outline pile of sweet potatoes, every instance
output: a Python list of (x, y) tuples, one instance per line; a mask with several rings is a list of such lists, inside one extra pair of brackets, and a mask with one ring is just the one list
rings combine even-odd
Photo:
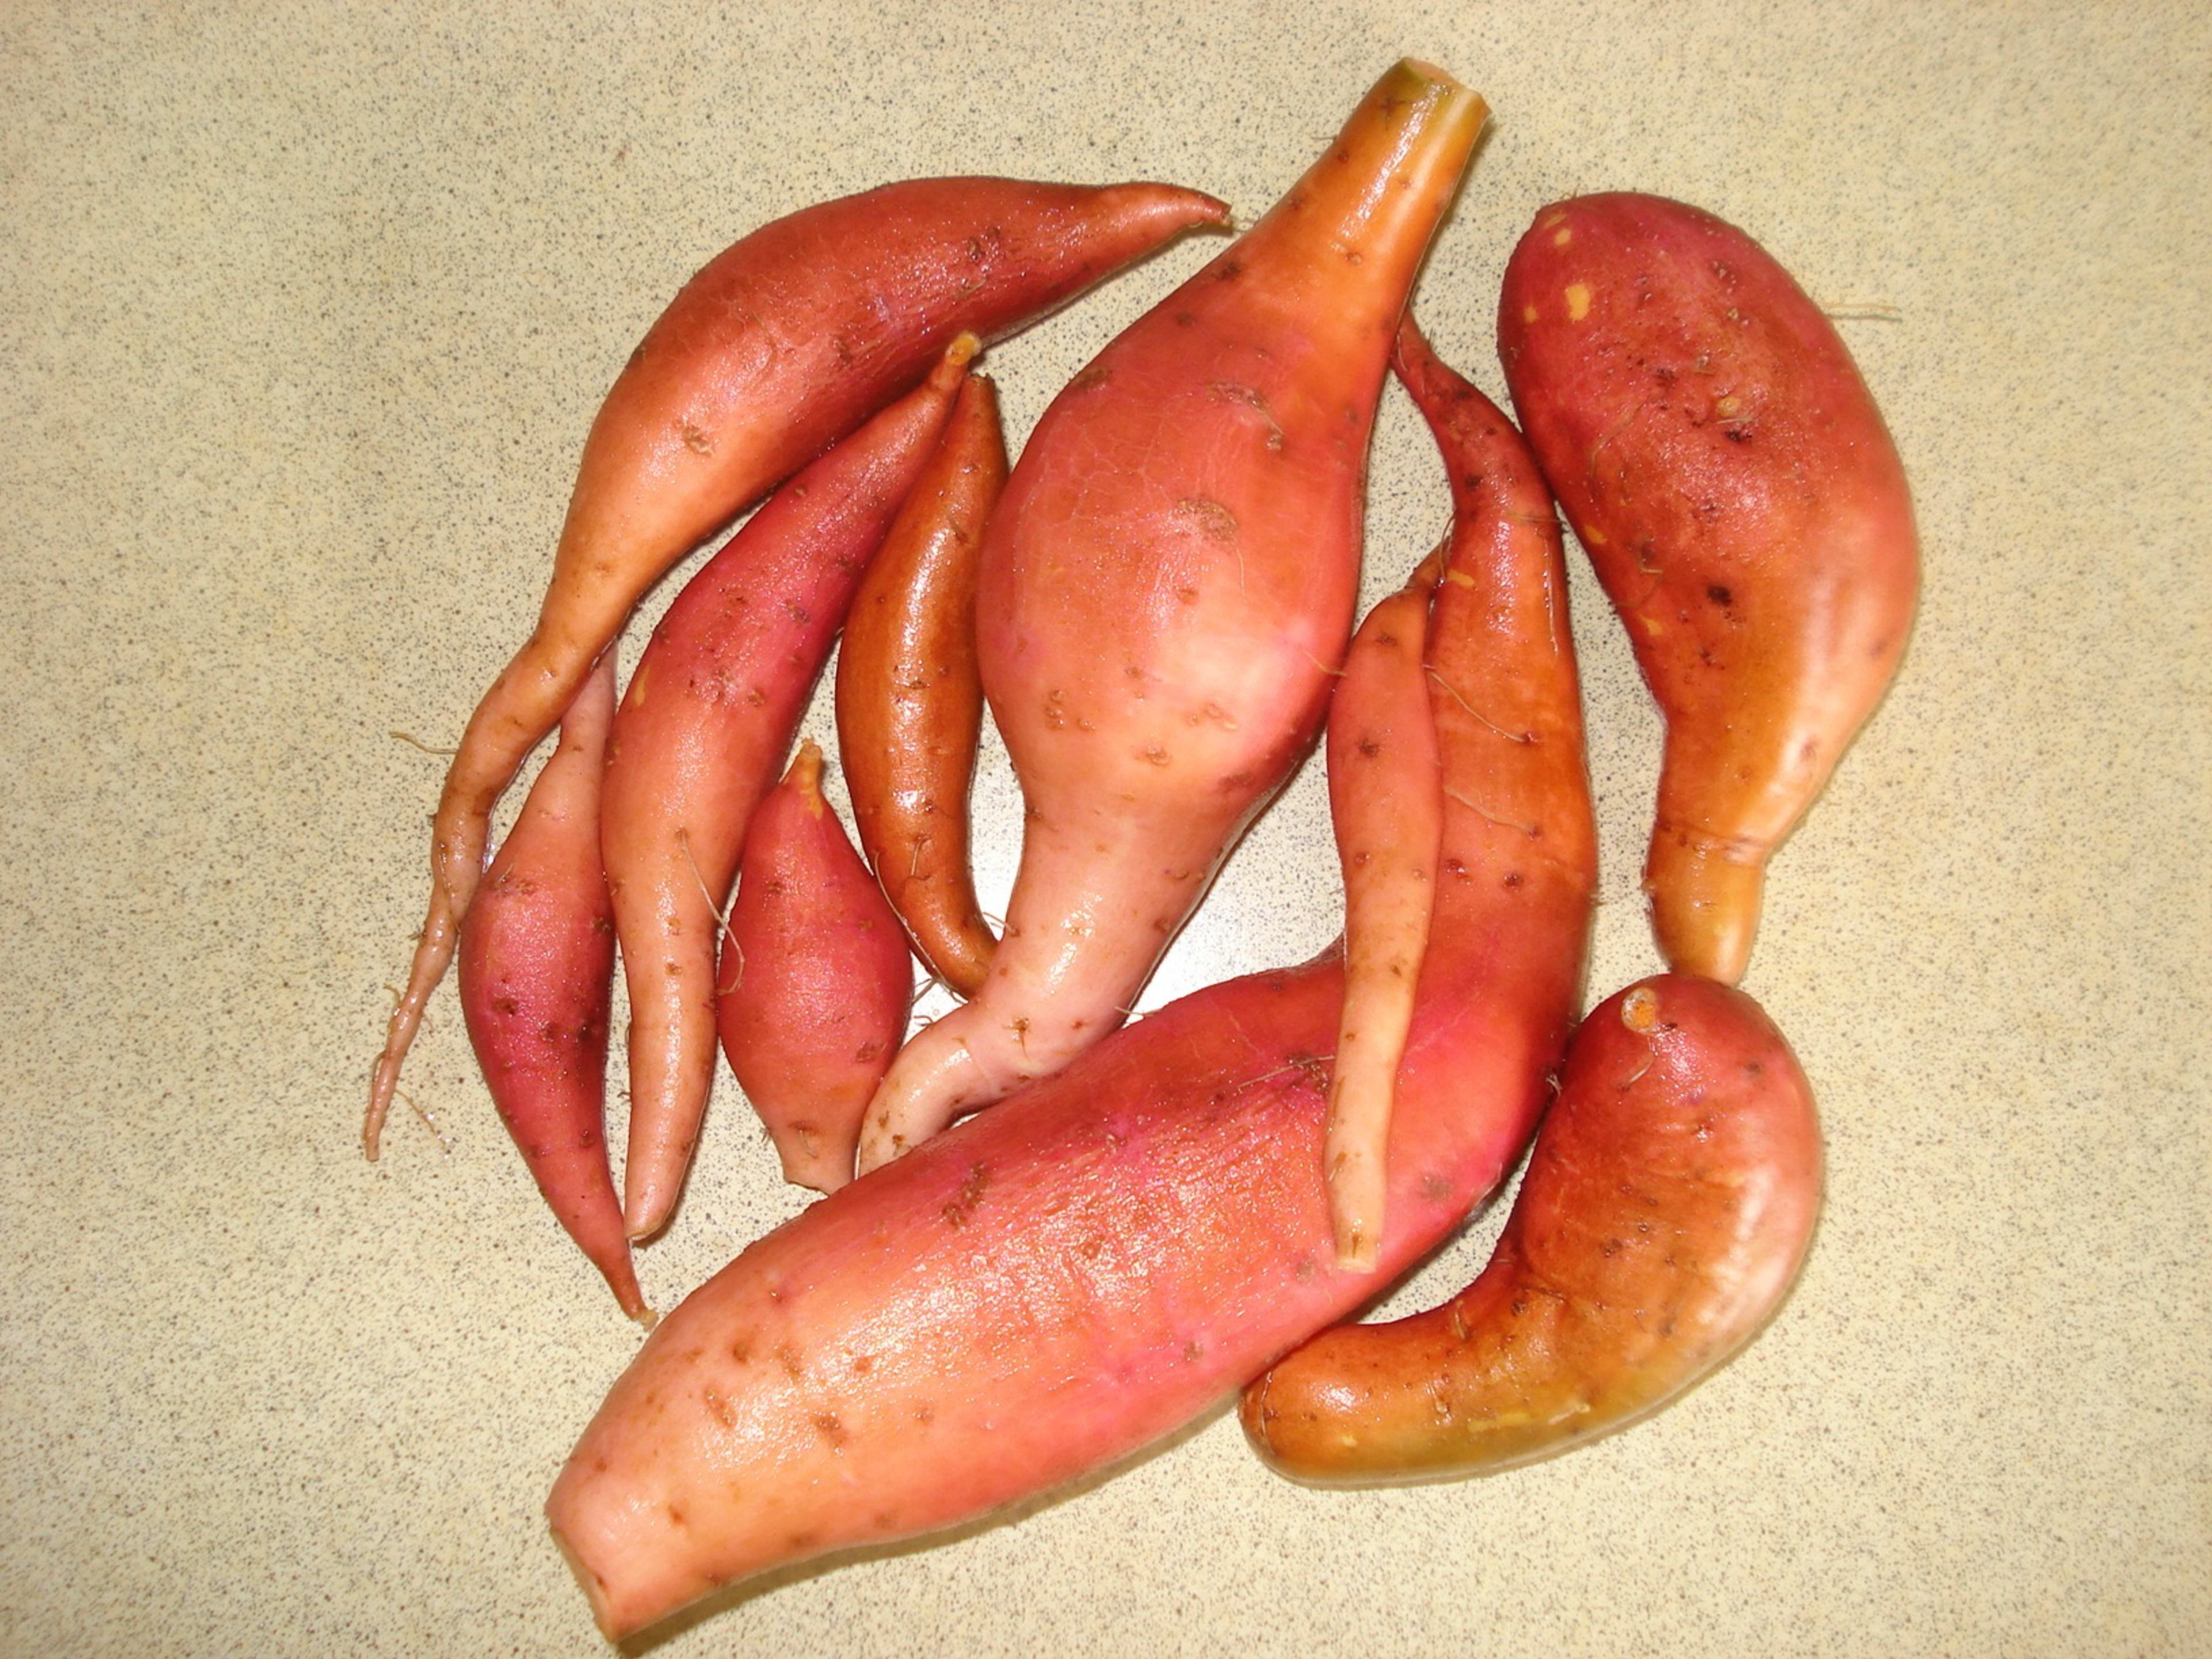
[[(1918, 558), (1901, 467), (1871, 399), (1823, 314), (1747, 236), (1695, 210), (1648, 196), (1593, 196), (1545, 209), (1508, 264), (1498, 340), (1520, 428), (1435, 355), (1410, 319), (1410, 296), (1488, 112), (1443, 70), (1408, 60), (1386, 73), (1282, 201), (1073, 377), (1009, 468), (991, 386), (972, 367), (984, 343), (1226, 210), (1190, 190), (942, 179), (890, 186), (765, 226), (706, 266), (652, 328), (593, 423), (538, 626), (469, 723), (435, 819), (431, 914), (373, 1082), (368, 1154), (430, 992), (456, 951), (469, 1027), (495, 1102), (554, 1212), (632, 1315), (646, 1318), (629, 1251), (675, 1212), (720, 1048), (793, 1180), (826, 1194), (661, 1319), (568, 1460), (547, 1511), (604, 1631), (623, 1637), (735, 1580), (799, 1559), (949, 1528), (1127, 1455), (1242, 1389), (1244, 1428), (1269, 1464), (1302, 1480), (1398, 1480), (1488, 1472), (1559, 1449), (1658, 1407), (1741, 1346), (1780, 1306), (1810, 1242), (1822, 1173), (1811, 1093), (1784, 1040), (1742, 992), (1766, 858), (1802, 816), (1893, 675), (1911, 622)], [(1596, 862), (1557, 500), (1623, 620), (1668, 728), (1646, 882), (1665, 972), (1581, 1009)], [(1231, 844), (1323, 735), (1347, 916), (1343, 940), (1316, 962), (1207, 988), (1123, 1030), (1127, 1012)], [(1354, 631), (1368, 445), (1382, 381), (1394, 370), (1428, 422), (1451, 488), (1451, 532)], [(1496, 1188), (1534, 1137), (1528, 1174), (1490, 1267), (1437, 1310), (1390, 1325), (1345, 1324)], [(1012, 758), (1026, 808), (1019, 874), (995, 935), (969, 876), (968, 791), (986, 705)], [(760, 504), (674, 601), (615, 703), (614, 644), (641, 593), (689, 550)], [(860, 845), (836, 822), (811, 744), (784, 771), (801, 711), (840, 632), (836, 724)], [(632, 1109), (619, 1202), (601, 1129), (612, 972), (628, 981)], [(489, 810), (555, 724), (562, 741), (487, 871)], [(909, 1037), (915, 953), (964, 1002)]]

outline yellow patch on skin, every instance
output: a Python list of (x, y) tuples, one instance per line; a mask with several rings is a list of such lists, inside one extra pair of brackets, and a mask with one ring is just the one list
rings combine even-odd
[(1587, 285), (1577, 283), (1568, 286), (1564, 291), (1570, 321), (1580, 322), (1588, 315), (1591, 295)]
[(1741, 409), (1741, 401), (1732, 395), (1720, 398), (1715, 404), (1715, 412), (1723, 417), (1735, 416)]
[(1472, 588), (1475, 584), (1474, 578), (1462, 570), (1454, 569), (1447, 572), (1445, 578), (1446, 582)]
[(642, 662), (633, 676), (625, 693), (625, 702), (632, 709), (644, 706), (647, 688), (648, 671)]
[(1570, 244), (1572, 235), (1572, 227), (1562, 225), (1553, 234), (1553, 240), (1554, 246), (1563, 247)]
[(1532, 305), (1524, 306), (1522, 316), (1524, 323), (1533, 324), (1538, 320), (1539, 313), (1537, 308)]
[(1578, 537), (1586, 547), (1595, 547), (1606, 545), (1608, 540), (1604, 532), (1593, 527), (1577, 526), (1576, 530)]
[(1646, 633), (1652, 637), (1657, 637), (1665, 631), (1663, 623), (1656, 618), (1646, 617), (1639, 619)]

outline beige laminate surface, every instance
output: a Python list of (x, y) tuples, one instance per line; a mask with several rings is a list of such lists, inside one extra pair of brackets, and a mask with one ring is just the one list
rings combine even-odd
[[(1795, 1300), (1746, 1357), (1662, 1417), (1572, 1456), (1474, 1485), (1316, 1495), (1267, 1474), (1227, 1420), (1012, 1525), (787, 1582), (670, 1639), (668, 1654), (2183, 1655), (2212, 1652), (2212, 1389), (2208, 1389), (2208, 677), (2212, 558), (2212, 22), (2195, 6), (1591, 4), (672, 5), (10, 5), (0, 11), (0, 668), (11, 714), (0, 743), (1, 1000), (0, 1651), (27, 1654), (591, 1652), (601, 1645), (538, 1514), (566, 1448), (638, 1340), (537, 1203), (475, 1078), (449, 987), (408, 1076), (452, 1150), (404, 1114), (375, 1167), (356, 1147), (363, 1076), (426, 892), (424, 826), (441, 763), (390, 733), (447, 744), (533, 614), (581, 433), (635, 337), (698, 263), (757, 222), (823, 197), (919, 173), (1171, 177), (1261, 210), (1394, 58), (1428, 57), (1483, 91), (1497, 121), (1419, 299), (1439, 348), (1498, 392), (1490, 331), (1501, 264), (1537, 206), (1573, 191), (1638, 187), (1692, 199), (1749, 228), (1832, 307), (1907, 459), (1925, 540), (1925, 599), (1901, 682), (1778, 866), (1750, 988), (1795, 1042), (1824, 1108), (1831, 1175), (1825, 1221)], [(1338, 902), (1316, 768), (1241, 850), (1150, 999), (1307, 953), (1334, 933)], [(1634, 893), (1658, 733), (1608, 612), (1577, 575), (1606, 873), (1590, 1000), (1656, 964)], [(726, 1079), (683, 1218), (641, 1270), (664, 1305), (797, 1206)], [(992, 355), (1017, 442), (1061, 380), (1212, 247), (1194, 240)], [(1382, 592), (1443, 526), (1432, 451), (1395, 391), (1376, 438), (1367, 591)], [(986, 896), (1004, 894), (1019, 818), (997, 756), (981, 781)], [(1480, 1265), (1497, 1211), (1396, 1304), (1431, 1298)]]

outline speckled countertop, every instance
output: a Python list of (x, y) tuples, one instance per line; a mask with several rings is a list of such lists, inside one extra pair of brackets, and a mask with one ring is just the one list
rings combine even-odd
[[(1502, 261), (1539, 204), (1583, 189), (1638, 187), (1693, 199), (1750, 229), (1833, 307), (1908, 460), (1926, 544), (1925, 600), (1901, 682), (1777, 869), (1751, 988), (1794, 1040), (1825, 1109), (1831, 1189), (1810, 1267), (1782, 1318), (1742, 1359), (1662, 1417), (1575, 1455), (1478, 1484), (1320, 1496), (1267, 1474), (1226, 1420), (1018, 1522), (787, 1581), (667, 1639), (668, 1654), (2189, 1654), (2212, 1651), (2212, 1164), (2206, 1139), (2212, 655), (2212, 21), (2192, 6), (1232, 4), (675, 6), (9, 6), (0, 16), (0, 1651), (27, 1654), (591, 1652), (601, 1645), (538, 1514), (564, 1450), (638, 1340), (537, 1204), (476, 1080), (448, 988), (408, 1077), (451, 1147), (404, 1115), (373, 1168), (355, 1142), (365, 1068), (426, 893), (424, 816), (445, 744), (532, 617), (580, 437), (613, 372), (663, 301), (702, 259), (766, 217), (894, 177), (948, 172), (1174, 179), (1264, 209), (1392, 58), (1426, 56), (1483, 91), (1497, 119), (1419, 302), (1439, 348), (1498, 391), (1489, 330)], [(1324, 805), (1310, 772), (1243, 848), (1151, 998), (1309, 952), (1336, 927)], [(1634, 894), (1658, 732), (1608, 613), (1577, 578), (1606, 871), (1591, 999), (1655, 964)], [(796, 1206), (726, 1083), (679, 1227), (641, 1261), (649, 1295), (667, 1303)], [(1016, 440), (1087, 355), (1209, 252), (1191, 242), (993, 355)], [(1378, 592), (1443, 523), (1432, 452), (1395, 391), (1376, 438), (1368, 588)], [(1005, 890), (1018, 817), (995, 754), (982, 775), (986, 896)], [(1496, 1210), (1395, 1304), (1426, 1301), (1474, 1271)]]

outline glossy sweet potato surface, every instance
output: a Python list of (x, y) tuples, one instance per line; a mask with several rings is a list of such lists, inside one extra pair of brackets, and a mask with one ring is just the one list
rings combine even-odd
[(1661, 951), (1671, 966), (1735, 983), (1748, 963), (1767, 860), (1820, 790), (1897, 670), (1910, 628), (1917, 588), (1918, 550), (1905, 475), (1881, 416), (1842, 341), (1820, 308), (1753, 239), (1705, 211), (1655, 197), (1622, 193), (1577, 198), (1543, 209), (1508, 263), (1498, 312), (1498, 347), (1513, 401), (1533, 449), (1629, 632), (1642, 672), (1667, 720), (1666, 752), (1644, 879)]
[(1764, 1326), (1788, 1293), (1809, 1243), (1820, 1197), (1822, 1150), (1810, 1090), (1785, 1040), (1748, 996), (1707, 979), (1671, 974), (1639, 982), (1603, 1002), (1579, 1029), (1509, 1222), (1483, 1274), (1443, 1307), (1399, 1322), (1339, 1328), (1291, 1354), (1244, 1393), (1240, 1414), (1256, 1450), (1280, 1472), (1310, 1481), (1354, 1485), (1493, 1473), (1568, 1449), (1657, 1409), (1731, 1357)]

